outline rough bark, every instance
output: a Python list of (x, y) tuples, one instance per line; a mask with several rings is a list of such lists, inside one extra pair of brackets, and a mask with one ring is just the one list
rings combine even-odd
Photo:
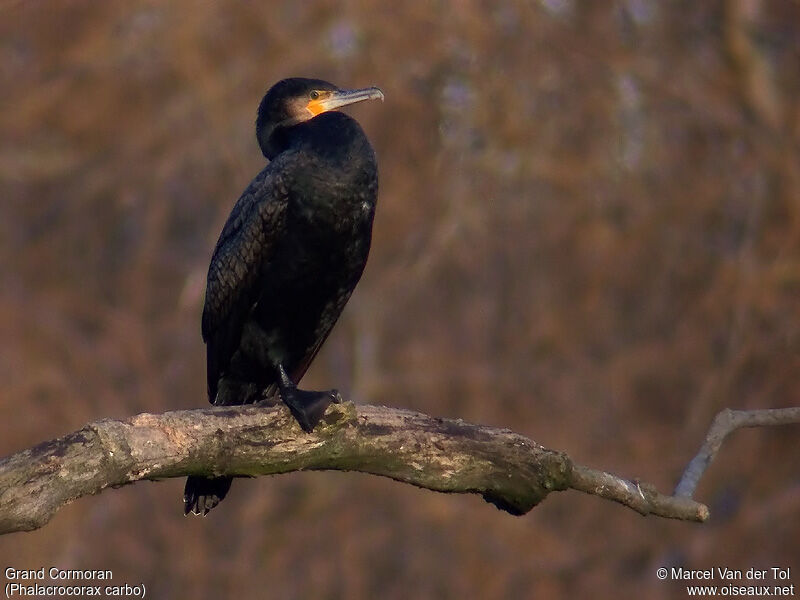
[(475, 493), (511, 514), (520, 515), (532, 509), (552, 491), (574, 488), (620, 502), (642, 513), (703, 522), (709, 516), (706, 507), (686, 498), (677, 499), (659, 494), (650, 487), (574, 464), (566, 454), (544, 448), (531, 440), (507, 430), (470, 424), (460, 420), (440, 419), (405, 410), (345, 403), (329, 407), (322, 423), (310, 434), (304, 433), (284, 407), (224, 407), (139, 415), (126, 420), (100, 420), (72, 433), (0, 460), (0, 533), (35, 529), (45, 525), (60, 507), (80, 497), (144, 479), (154, 480), (195, 474), (259, 476), (301, 470), (331, 470), (358, 471), (383, 476), (440, 492)]

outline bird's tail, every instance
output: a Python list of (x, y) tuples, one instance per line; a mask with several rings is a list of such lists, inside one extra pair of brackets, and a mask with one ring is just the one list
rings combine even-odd
[(184, 515), (191, 513), (204, 516), (213, 508), (223, 500), (228, 492), (231, 486), (233, 478), (228, 476), (209, 478), (198, 476), (189, 476), (186, 482), (184, 496)]

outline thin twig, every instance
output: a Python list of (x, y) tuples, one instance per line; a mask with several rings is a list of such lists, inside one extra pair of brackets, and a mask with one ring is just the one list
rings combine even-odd
[(732, 432), (742, 427), (759, 427), (800, 423), (800, 407), (777, 409), (737, 410), (724, 409), (716, 416), (697, 455), (691, 460), (674, 492), (674, 496), (685, 498), (692, 498), (700, 479), (718, 452), (724, 439)]
[(571, 488), (620, 503), (644, 515), (652, 515), (669, 518), (702, 522), (708, 520), (709, 512), (707, 507), (688, 498), (662, 495), (651, 485), (643, 482), (626, 480), (614, 475), (579, 465), (574, 465)]

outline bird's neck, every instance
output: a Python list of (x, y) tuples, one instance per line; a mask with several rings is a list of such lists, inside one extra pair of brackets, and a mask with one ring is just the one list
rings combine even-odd
[(357, 122), (349, 116), (339, 112), (328, 112), (304, 122), (288, 127), (269, 124), (261, 128), (258, 133), (258, 140), (265, 157), (272, 160), (280, 153), (289, 150), (300, 150), (320, 156), (341, 157), (351, 154), (350, 150), (360, 150), (363, 145), (369, 146), (367, 139)]
[(288, 148), (290, 144), (290, 128), (284, 127), (270, 123), (263, 126), (259, 124), (257, 131), (257, 139), (263, 155), (269, 160), (273, 160), (276, 156)]

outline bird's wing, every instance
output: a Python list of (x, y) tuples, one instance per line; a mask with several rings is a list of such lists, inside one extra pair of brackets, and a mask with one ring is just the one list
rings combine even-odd
[(290, 379), (296, 384), (298, 384), (318, 353), (337, 321), (355, 286), (354, 284), (342, 289), (338, 296), (330, 301), (325, 307), (321, 316), (317, 331), (315, 333), (315, 343), (307, 352), (304, 358), (290, 371)]
[(207, 374), (209, 401), (213, 404), (220, 375), (227, 367), (240, 341), (244, 319), (257, 299), (258, 291), (257, 283), (262, 267), (272, 254), (284, 227), (288, 194), (280, 176), (280, 161), (273, 161), (251, 183), (236, 203), (223, 229), (214, 251), (209, 269), (202, 321), (202, 336), (207, 345)]

